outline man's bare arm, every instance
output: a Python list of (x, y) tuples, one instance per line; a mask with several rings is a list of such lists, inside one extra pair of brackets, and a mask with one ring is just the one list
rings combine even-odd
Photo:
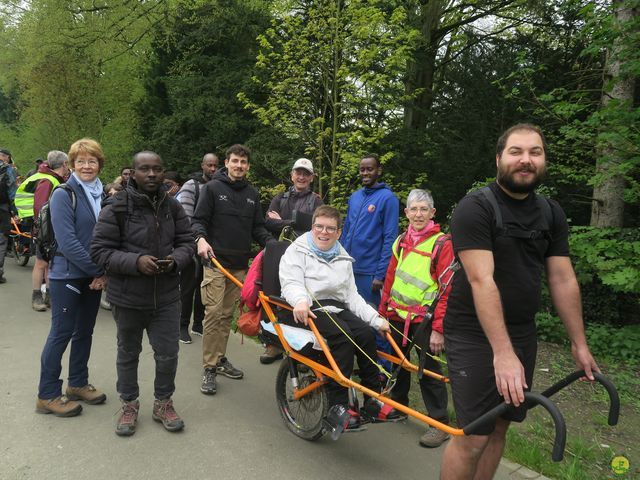
[(494, 262), (492, 252), (487, 250), (463, 250), (458, 254), (471, 287), (477, 315), (481, 325), (492, 347), (494, 358), (494, 367), (498, 393), (504, 397), (506, 403), (512, 403), (518, 407), (524, 400), (524, 390), (527, 386), (523, 366), (514, 351), (507, 331), (499, 292), (493, 277), (494, 271)]

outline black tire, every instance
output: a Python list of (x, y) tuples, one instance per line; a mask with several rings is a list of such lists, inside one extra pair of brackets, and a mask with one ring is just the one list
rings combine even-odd
[[(328, 410), (328, 402), (326, 392), (324, 387), (317, 388), (299, 400), (293, 400), (293, 387), (290, 376), (288, 359), (286, 358), (281, 362), (276, 379), (276, 397), (279, 411), (288, 429), (297, 436), (305, 440), (314, 441), (323, 436), (325, 432), (323, 420)], [(313, 370), (305, 368), (306, 372), (299, 372), (298, 376), (301, 389), (317, 380), (317, 378)]]
[(14, 238), (13, 245), (13, 251), (15, 260), (17, 264), (21, 266), (26, 266), (29, 261), (30, 255), (28, 251), (25, 254), (25, 247), (18, 238)]

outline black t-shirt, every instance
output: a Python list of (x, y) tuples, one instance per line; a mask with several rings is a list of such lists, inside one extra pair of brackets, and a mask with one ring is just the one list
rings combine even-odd
[[(451, 223), (452, 241), (456, 255), (463, 250), (475, 249), (492, 251), (494, 259), (494, 278), (500, 293), (507, 328), (512, 339), (523, 338), (536, 333), (534, 317), (540, 307), (541, 295), (541, 278), (546, 258), (552, 256), (569, 256), (568, 227), (564, 212), (555, 201), (550, 200), (553, 221), (550, 230), (550, 237), (535, 239), (522, 239), (498, 235), (493, 209), (485, 196), (471, 193), (462, 199), (454, 212)], [(455, 274), (444, 323), (445, 332), (455, 333), (459, 332), (484, 337), (484, 333), (477, 317), (470, 286), (463, 268)], [(488, 186), (494, 193), (502, 214), (504, 227), (513, 227), (528, 230), (543, 230), (545, 225), (544, 213), (539, 207), (533, 194), (522, 200), (517, 200), (505, 194), (495, 182)]]

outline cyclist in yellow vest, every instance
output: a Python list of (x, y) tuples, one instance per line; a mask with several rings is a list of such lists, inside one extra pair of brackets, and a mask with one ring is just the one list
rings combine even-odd
[[(448, 268), (454, 257), (450, 237), (442, 233), (439, 225), (433, 222), (435, 211), (432, 195), (424, 190), (415, 189), (411, 191), (407, 199), (407, 206), (404, 211), (409, 221), (409, 228), (396, 239), (392, 247), (392, 254), (383, 286), (379, 313), (391, 321), (393, 338), (409, 359), (407, 336), (411, 339), (418, 324), (422, 322), (427, 309), (436, 296), (441, 282), (446, 282), (449, 272)], [(449, 423), (447, 408), (448, 399), (445, 383), (424, 375), (420, 381), (421, 392), (429, 416), (445, 424)], [(430, 354), (437, 355), (443, 351), (444, 343), (442, 320), (446, 311), (448, 291), (445, 291), (437, 305), (433, 318), (430, 337)], [(397, 378), (397, 382), (391, 394), (392, 399), (408, 406), (411, 377), (408, 371), (401, 369)], [(435, 428), (430, 428), (420, 439), (420, 445), (430, 448), (437, 447), (449, 438), (449, 435)], [(425, 369), (441, 374), (439, 363), (427, 355)]]
[[(47, 156), (47, 162), (41, 163), (36, 174), (29, 177), (21, 184), (16, 193), (15, 200), (15, 206), (21, 219), (30, 222), (38, 215), (41, 208), (48, 200), (54, 189), (69, 175), (68, 160), (67, 155), (63, 152), (54, 150), (49, 152)], [(41, 253), (36, 250), (36, 260), (32, 272), (32, 308), (37, 311), (46, 311), (48, 306), (48, 262), (43, 259)], [(47, 284), (47, 293), (43, 295), (41, 288), (42, 283)]]

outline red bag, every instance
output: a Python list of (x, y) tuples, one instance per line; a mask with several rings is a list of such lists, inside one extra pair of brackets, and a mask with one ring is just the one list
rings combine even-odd
[(258, 308), (257, 310), (250, 310), (246, 312), (242, 312), (239, 317), (237, 321), (237, 326), (241, 333), (247, 336), (257, 336), (260, 330), (261, 309)]

